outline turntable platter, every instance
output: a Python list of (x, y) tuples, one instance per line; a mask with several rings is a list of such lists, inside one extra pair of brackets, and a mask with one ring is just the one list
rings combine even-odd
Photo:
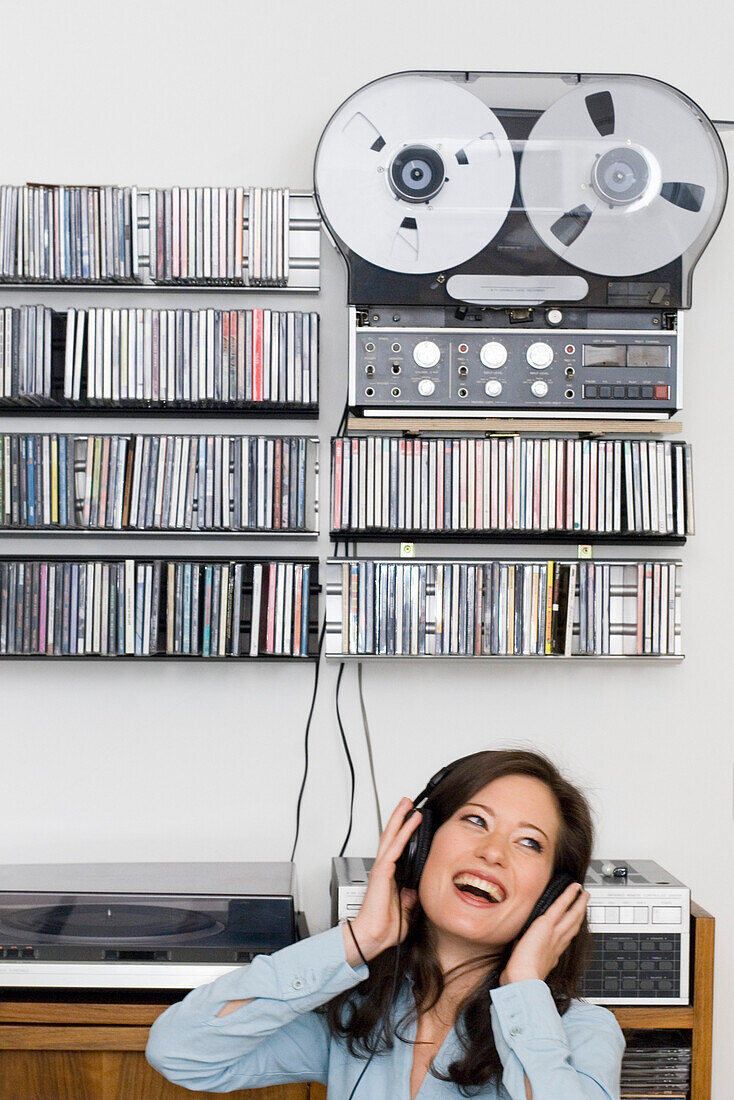
[(82, 904), (47, 906), (10, 910), (3, 913), (3, 926), (17, 931), (70, 938), (133, 939), (144, 937), (161, 937), (218, 930), (220, 925), (208, 915), (193, 910), (137, 904)]

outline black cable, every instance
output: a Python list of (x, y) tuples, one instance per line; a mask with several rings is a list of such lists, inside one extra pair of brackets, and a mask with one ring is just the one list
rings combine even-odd
[[(339, 853), (340, 858), (344, 854), (352, 831), (354, 810), (356, 782), (354, 766), (341, 716), (339, 704), (339, 693), (345, 665), (343, 661), (339, 668), (335, 692), (335, 710), (341, 738), (350, 773), (351, 781), (349, 816), (349, 822), (346, 835)], [(349, 407), (347, 395), (337, 431), (335, 436), (344, 437)], [(338, 558), (339, 542), (334, 541), (333, 557)], [(347, 541), (343, 544), (345, 558), (349, 556), (349, 545)]]
[[(402, 908), (400, 904), (400, 898), (398, 894), (399, 916), (398, 941), (395, 948), (395, 964), (394, 964), (392, 985), (388, 1013), (392, 1012), (396, 997), (400, 953), (402, 944), (401, 940), (402, 930)], [(355, 1083), (350, 1093), (348, 1100), (352, 1100), (358, 1087), (375, 1056), (376, 1051), (374, 1049), (370, 1054)], [(382, 1024), (382, 1034), (381, 1038), (386, 1038), (387, 1019), (383, 1019)]]
[[(290, 861), (293, 862), (299, 838), (302, 803), (309, 771), (309, 752), (310, 728), (315, 706), (318, 688), (321, 661), (326, 627), (326, 615), (325, 610), (319, 638), (315, 669), (313, 692), (304, 735), (304, 765), (297, 803), (295, 831)], [(347, 395), (337, 431), (337, 436), (342, 436), (344, 432), (349, 408)], [(338, 556), (338, 543), (334, 543), (334, 557)]]
[(338, 854), (343, 856), (348, 844), (352, 830), (353, 822), (356, 783), (354, 766), (341, 717), (339, 705), (339, 693), (345, 665), (343, 661), (339, 666), (335, 695), (335, 708), (341, 738), (351, 777), (351, 785), (348, 829), (342, 846)]
[(348, 396), (347, 396), (344, 407), (336, 433), (336, 437), (341, 437), (344, 435), (346, 428), (346, 423), (349, 409)]
[(315, 665), (315, 671), (312, 697), (304, 735), (304, 768), (297, 802), (295, 832), (290, 858), (290, 862), (293, 862), (299, 837), (302, 802), (309, 770), (309, 744), (311, 723), (314, 711), (318, 688), (320, 667), (326, 627), (326, 618), (325, 613), (320, 633)]

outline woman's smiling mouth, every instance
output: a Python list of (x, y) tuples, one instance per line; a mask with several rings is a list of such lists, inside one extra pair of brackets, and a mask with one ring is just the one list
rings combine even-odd
[(453, 877), (453, 884), (464, 899), (487, 904), (496, 904), (504, 901), (506, 896), (503, 888), (496, 882), (468, 872), (460, 872)]

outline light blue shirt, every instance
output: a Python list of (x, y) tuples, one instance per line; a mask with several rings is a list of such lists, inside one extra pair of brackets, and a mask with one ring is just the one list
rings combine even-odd
[[(324, 1016), (313, 1010), (367, 978), (368, 969), (364, 964), (354, 969), (346, 962), (342, 928), (333, 928), (229, 973), (193, 991), (161, 1015), (152, 1027), (146, 1053), (149, 1063), (172, 1082), (192, 1090), (221, 1092), (286, 1083), (316, 1081), (327, 1084), (329, 1100), (347, 1100), (365, 1062), (349, 1053), (344, 1041), (331, 1036)], [(533, 1100), (618, 1100), (624, 1038), (613, 1014), (601, 1007), (575, 1001), (561, 1018), (544, 981), (528, 979), (492, 990), (491, 1025), (503, 1068), (502, 1087), (486, 1086), (476, 1094), (486, 1100), (526, 1100), (525, 1075), (532, 1086)], [(396, 1039), (394, 1048), (373, 1058), (355, 1094), (355, 1100), (409, 1100), (413, 1045)], [(458, 1085), (438, 1080), (428, 1071), (416, 1100), (442, 1100), (461, 1096)], [(442, 1071), (459, 1055), (459, 1042), (452, 1028), (434, 1061)], [(254, 998), (253, 1002), (220, 1018), (218, 1013), (227, 1001)], [(409, 1007), (411, 994), (408, 983), (401, 993), (401, 1007)], [(415, 1024), (405, 1037), (414, 1038)]]

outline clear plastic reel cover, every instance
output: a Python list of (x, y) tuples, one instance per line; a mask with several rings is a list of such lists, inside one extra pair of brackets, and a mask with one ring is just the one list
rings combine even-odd
[(535, 231), (552, 251), (582, 270), (612, 276), (627, 276), (654, 270), (683, 255), (700, 241), (700, 253), (716, 226), (725, 200), (726, 167), (721, 146), (713, 126), (690, 101), (667, 85), (639, 77), (588, 78), (548, 107), (533, 127), (521, 158), (520, 187), (524, 206)]
[(411, 74), (381, 79), (357, 92), (337, 110), (322, 137), (316, 159), (315, 184), (324, 215), (336, 234), (358, 255), (385, 270), (417, 274), (433, 272), (461, 264), (482, 250), (498, 232), (511, 204), (516, 175), (512, 150), (504, 129), (491, 108), (465, 88), (447, 79)]
[[(691, 268), (715, 229), (725, 202), (727, 173), (722, 147), (713, 125), (688, 97), (669, 86), (645, 77), (530, 74), (489, 74), (409, 73), (383, 78), (358, 91), (338, 109), (324, 132), (317, 155), (314, 182), (325, 219), (350, 250), (387, 271), (420, 274), (456, 267), (482, 251), (498, 234), (512, 205), (518, 160), (521, 207), (546, 248), (578, 269), (614, 277), (643, 274), (684, 255)], [(508, 136), (499, 117), (504, 111), (531, 120), (528, 140)]]

